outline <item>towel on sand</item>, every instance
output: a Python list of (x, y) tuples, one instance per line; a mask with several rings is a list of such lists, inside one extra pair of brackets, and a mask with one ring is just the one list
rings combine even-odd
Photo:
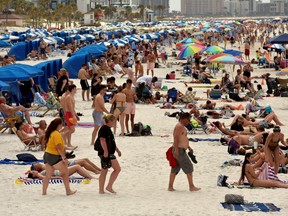
[[(34, 179), (23, 177), (19, 177), (19, 178), (15, 180), (15, 184), (23, 184), (27, 185), (36, 184), (42, 184), (42, 180), (40, 179)], [(69, 180), (70, 183), (76, 183), (89, 184), (91, 180), (89, 179), (84, 178), (80, 177), (70, 177)], [(49, 182), (51, 184), (59, 184), (63, 183), (63, 180), (61, 179), (50, 179)]]
[[(6, 164), (21, 165), (30, 165), (36, 162), (26, 162), (17, 160), (14, 160), (6, 158), (4, 160), (0, 160), (0, 164)], [(43, 160), (38, 160), (37, 162), (43, 162)]]
[(279, 212), (280, 210), (280, 208), (279, 208), (272, 203), (266, 203), (254, 202), (243, 204), (228, 204), (224, 202), (221, 203), (224, 208), (229, 210), (232, 211), (243, 211), (250, 212), (254, 211), (269, 212)]

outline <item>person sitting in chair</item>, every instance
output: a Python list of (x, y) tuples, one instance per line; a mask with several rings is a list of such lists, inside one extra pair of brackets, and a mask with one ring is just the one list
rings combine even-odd
[[(18, 137), (27, 145), (34, 145), (36, 142), (36, 144), (40, 144), (39, 138), (36, 135), (36, 134), (31, 135), (25, 131), (25, 124), (22, 123), (24, 122), (17, 122), (16, 121), (15, 126), (17, 130), (16, 132)], [(42, 150), (44, 150), (44, 146), (41, 145)]]
[(0, 97), (0, 111), (4, 113), (7, 118), (11, 117), (20, 116), (22, 117), (24, 113), (26, 119), (29, 124), (32, 124), (29, 113), (30, 109), (25, 107), (21, 105), (13, 107), (6, 104), (6, 100), (5, 97), (1, 96)]

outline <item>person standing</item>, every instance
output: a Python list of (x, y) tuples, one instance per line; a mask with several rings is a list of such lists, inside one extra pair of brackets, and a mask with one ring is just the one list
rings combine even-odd
[(127, 133), (131, 133), (129, 131), (129, 125), (128, 127), (129, 120), (130, 118), (131, 124), (131, 132), (133, 131), (135, 114), (136, 106), (134, 100), (137, 99), (135, 90), (132, 87), (132, 81), (131, 79), (127, 79), (126, 84), (126, 88), (122, 91), (126, 96), (126, 108), (124, 113), (126, 114), (125, 120), (125, 124)]
[(90, 98), (90, 87), (87, 80), (91, 78), (90, 77), (88, 70), (87, 72), (87, 66), (86, 64), (82, 64), (82, 66), (78, 73), (78, 77), (80, 80), (80, 82), (82, 90), (82, 100), (85, 101), (85, 91), (86, 93), (87, 101), (91, 100), (90, 99), (89, 96)]
[(105, 105), (104, 96), (107, 91), (107, 89), (105, 85), (100, 85), (99, 88), (99, 92), (94, 99), (94, 110), (92, 114), (94, 122), (94, 129), (92, 133), (91, 145), (94, 145), (95, 139), (98, 131), (101, 125), (102, 126), (103, 124), (103, 114), (104, 112), (108, 114), (109, 114), (109, 112), (105, 107)]
[(168, 191), (175, 191), (174, 187), (173, 186), (175, 179), (176, 176), (180, 170), (181, 168), (183, 171), (187, 176), (190, 191), (197, 191), (201, 189), (196, 187), (193, 182), (193, 174), (192, 176), (193, 169), (193, 165), (186, 152), (186, 150), (190, 148), (192, 150), (189, 146), (189, 141), (187, 137), (187, 130), (185, 126), (190, 123), (191, 115), (187, 112), (180, 114), (179, 122), (176, 125), (173, 132), (173, 139), (174, 137), (173, 145), (172, 154), (173, 152), (173, 157), (176, 159), (177, 163), (176, 167), (172, 167), (169, 180)]
[(74, 97), (76, 93), (76, 85), (73, 84), (68, 86), (68, 90), (70, 93), (66, 96), (65, 103), (64, 108), (63, 106), (64, 112), (65, 123), (67, 127), (66, 135), (67, 137), (67, 143), (66, 143), (69, 148), (73, 148), (72, 144), (71, 143), (71, 137), (72, 135), (75, 131), (75, 126), (74, 122), (76, 122), (80, 120), (75, 110), (75, 101)]
[(43, 157), (45, 166), (46, 174), (43, 180), (42, 191), (42, 195), (47, 195), (47, 189), (49, 184), (49, 180), (53, 177), (54, 170), (59, 170), (61, 173), (66, 192), (66, 195), (72, 195), (76, 193), (76, 191), (72, 191), (70, 188), (69, 179), (69, 174), (67, 164), (68, 166), (68, 161), (65, 155), (64, 142), (64, 141), (59, 131), (61, 130), (62, 126), (62, 122), (61, 118), (55, 118), (50, 124), (47, 129), (45, 136), (46, 145), (46, 149)]
[(45, 42), (43, 38), (42, 39), (41, 37), (39, 46), (40, 48), (40, 56), (43, 60), (47, 59), (46, 52), (47, 43)]
[(100, 156), (102, 169), (99, 178), (99, 193), (101, 194), (105, 194), (104, 189), (106, 177), (109, 168), (111, 167), (114, 169), (110, 176), (109, 182), (108, 183), (105, 189), (111, 193), (116, 193), (113, 189), (113, 185), (119, 174), (121, 170), (121, 168), (117, 159), (115, 155), (114, 156), (115, 152), (117, 152), (119, 157), (121, 156), (121, 152), (116, 145), (114, 136), (110, 128), (114, 126), (115, 117), (112, 113), (107, 115), (103, 117), (105, 123), (99, 130), (98, 137), (96, 143), (99, 145), (101, 145), (98, 151), (99, 158)]
[(152, 78), (154, 75), (154, 71), (156, 59), (155, 55), (152, 53), (154, 52), (148, 51), (147, 60), (147, 75), (149, 75), (149, 70), (151, 70)]
[(250, 60), (250, 43), (247, 39), (244, 46), (245, 52), (245, 60)]

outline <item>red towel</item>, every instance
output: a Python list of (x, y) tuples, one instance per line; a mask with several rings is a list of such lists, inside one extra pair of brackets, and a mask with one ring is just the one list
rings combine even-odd
[(173, 168), (177, 166), (177, 162), (175, 158), (173, 157), (172, 148), (171, 146), (166, 152), (166, 158), (169, 162), (169, 165)]

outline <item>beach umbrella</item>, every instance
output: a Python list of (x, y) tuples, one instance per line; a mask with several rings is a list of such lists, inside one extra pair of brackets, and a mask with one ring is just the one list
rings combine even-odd
[(194, 43), (202, 45), (202, 43), (198, 40), (194, 38), (186, 38), (182, 40), (177, 43), (176, 45), (179, 44), (196, 44)]
[(0, 91), (9, 91), (10, 89), (10, 85), (5, 82), (0, 80)]
[(211, 55), (212, 54), (216, 54), (224, 52), (225, 50), (224, 48), (217, 46), (210, 46), (206, 48), (205, 47), (202, 51), (201, 49), (201, 53), (205, 52)]
[(195, 54), (196, 53), (200, 52), (204, 47), (204, 46), (197, 44), (193, 44), (189, 46), (183, 48), (178, 55), (178, 59), (181, 59), (189, 57)]
[(40, 76), (44, 74), (43, 70), (40, 69), (34, 66), (24, 64), (20, 64), (19, 63), (15, 64), (11, 64), (4, 67), (2, 67), (8, 70), (15, 70), (17, 72), (24, 72), (30, 76), (31, 77)]
[(65, 42), (65, 40), (64, 39), (60, 37), (54, 36), (53, 39), (55, 39), (57, 42), (57, 44), (61, 44)]
[(8, 69), (7, 70), (6, 66), (0, 68), (0, 80), (2, 81), (9, 82), (22, 81), (29, 80), (30, 78), (29, 74), (23, 71), (19, 71)]
[(280, 71), (276, 72), (276, 76), (288, 76), (288, 68), (285, 68)]
[(71, 35), (70, 37), (76, 40), (86, 40), (86, 39), (83, 35), (77, 34), (75, 35)]
[(243, 52), (237, 50), (229, 49), (230, 50), (225, 50), (223, 53), (235, 56), (239, 56), (243, 54)]
[(207, 62), (216, 63), (227, 64), (242, 65), (246, 64), (245, 62), (240, 59), (230, 55), (224, 54), (217, 54), (219, 55), (215, 55), (210, 57), (206, 59)]
[(210, 28), (205, 31), (207, 32), (218, 32), (218, 30), (214, 28)]
[(286, 33), (279, 35), (267, 41), (266, 44), (288, 44), (288, 34)]
[(265, 44), (263, 47), (263, 49), (276, 51), (277, 52), (281, 52), (286, 50), (282, 45), (278, 44)]

